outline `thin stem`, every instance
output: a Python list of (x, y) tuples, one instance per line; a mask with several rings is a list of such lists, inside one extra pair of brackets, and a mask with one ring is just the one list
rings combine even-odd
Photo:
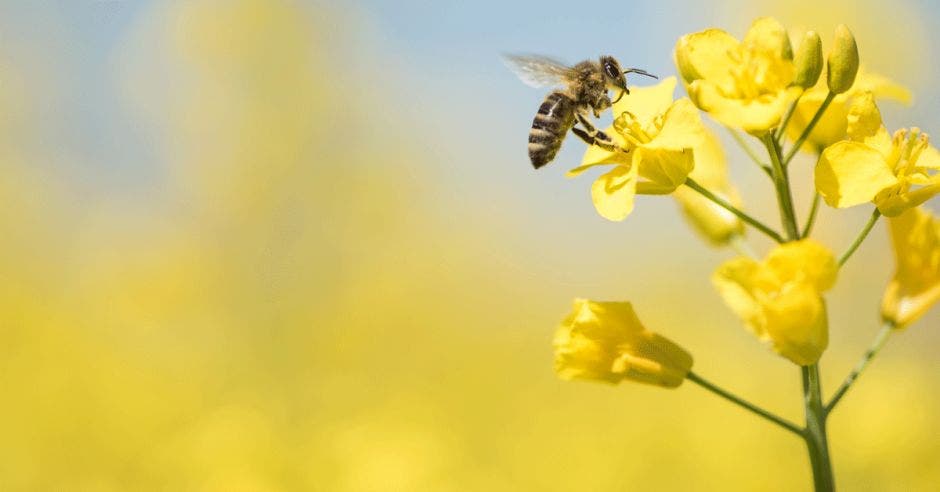
[(828, 446), (826, 426), (826, 413), (822, 404), (820, 378), (818, 364), (801, 367), (802, 372), (806, 421), (804, 436), (807, 446), (813, 471), (814, 488), (816, 492), (824, 491), (829, 492), (834, 491), (834, 480)]
[(805, 225), (801, 234), (802, 238), (808, 237), (814, 225), (818, 212), (821, 197), (817, 192), (814, 196), (809, 214)]
[(800, 136), (793, 145), (783, 160), (783, 165), (787, 166), (804, 143), (836, 95), (835, 93), (829, 92), (821, 105)]
[(730, 240), (730, 245), (739, 255), (744, 256), (751, 258), (757, 258), (757, 256), (753, 249), (751, 248), (743, 234), (735, 234)]
[(771, 168), (765, 163), (760, 158), (743, 138), (739, 132), (733, 129), (729, 128), (729, 131), (734, 139), (738, 144), (752, 160), (756, 164), (767, 174), (770, 176), (772, 172)]
[(851, 257), (865, 239), (881, 215), (880, 211), (876, 208), (875, 208), (869, 220), (846, 252), (840, 257), (839, 262), (840, 267), (845, 264), (847, 260)]
[[(784, 135), (789, 122), (797, 106), (799, 100), (798, 96), (791, 104), (788, 109), (783, 119), (774, 136), (775, 140), (779, 143)], [(800, 97), (803, 95), (801, 93)]]
[(781, 221), (786, 232), (788, 241), (793, 241), (799, 239), (799, 232), (797, 228), (795, 215), (787, 172), (780, 159), (780, 150), (777, 145), (772, 136), (768, 133), (762, 139), (771, 158), (771, 162), (773, 167), (773, 176), (781, 217)]
[(886, 322), (876, 336), (872, 344), (850, 373), (846, 378), (825, 407), (826, 414), (830, 413), (860, 375), (867, 367), (873, 359), (885, 345), (890, 335), (894, 330), (894, 324), (890, 322)]
[(716, 204), (732, 213), (746, 223), (766, 234), (774, 240), (779, 243), (783, 242), (783, 238), (776, 232), (758, 220), (737, 208), (733, 205), (703, 187), (691, 178), (687, 178), (685, 184)]
[(687, 376), (687, 379), (741, 407), (746, 409), (788, 430), (800, 436), (803, 436), (803, 430), (796, 425), (772, 413), (746, 401), (727, 391), (711, 383), (690, 371)]

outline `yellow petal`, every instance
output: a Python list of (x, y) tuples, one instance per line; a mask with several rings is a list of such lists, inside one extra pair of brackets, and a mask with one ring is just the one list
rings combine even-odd
[(897, 183), (897, 179), (879, 151), (860, 143), (843, 141), (830, 146), (824, 151), (815, 168), (815, 183), (816, 189), (828, 204), (833, 207), (844, 208), (872, 201), (879, 192)]
[(693, 149), (695, 164), (690, 176), (706, 188), (710, 190), (718, 189), (723, 190), (729, 186), (728, 177), (727, 160), (719, 138), (712, 129), (704, 128), (702, 140)]
[(886, 158), (892, 153), (892, 138), (884, 127), (880, 111), (875, 102), (873, 92), (862, 92), (852, 99), (847, 117), (847, 137), (855, 141), (861, 142), (878, 151)]
[(572, 311), (557, 329), (554, 341), (556, 371), (561, 379), (586, 379), (614, 383), (627, 379), (667, 387), (677, 387), (683, 382), (693, 363), (691, 355), (672, 341), (648, 330), (642, 325), (629, 302), (599, 302), (576, 298)]
[(633, 210), (637, 181), (637, 165), (617, 166), (607, 173), (599, 177), (592, 185), (592, 199), (598, 213), (603, 217), (612, 221), (620, 221), (626, 218)]
[(693, 151), (689, 149), (677, 151), (642, 147), (637, 147), (635, 151), (633, 165), (638, 171), (639, 175), (655, 186), (647, 186), (643, 188), (644, 194), (661, 194), (670, 193), (683, 184), (694, 166)]
[(880, 212), (887, 217), (895, 217), (914, 207), (919, 206), (940, 193), (940, 182), (936, 178), (930, 180), (930, 184), (913, 190), (898, 193), (895, 189), (890, 189), (884, 190), (875, 197), (874, 201)]
[(872, 92), (877, 99), (885, 99), (896, 100), (908, 106), (911, 102), (913, 97), (911, 92), (908, 88), (886, 77), (879, 74), (865, 71), (863, 66), (859, 71), (854, 85), (849, 92)]
[(792, 284), (764, 305), (766, 320), (766, 334), (776, 352), (799, 365), (806, 366), (817, 362), (828, 344), (828, 320), (824, 301), (814, 288), (807, 284)]
[(853, 100), (850, 106), (847, 118), (847, 134), (850, 139), (857, 141), (864, 141), (868, 138), (876, 135), (883, 125), (882, 118), (879, 110), (875, 103), (873, 93), (867, 92), (860, 95)]
[(733, 88), (735, 82), (730, 71), (736, 64), (730, 55), (740, 46), (740, 42), (726, 32), (718, 29), (708, 29), (700, 32), (686, 35), (678, 40), (675, 50), (675, 59), (678, 70), (687, 84), (700, 79), (707, 79), (720, 86), (729, 89)]
[(933, 170), (940, 170), (940, 152), (932, 146), (928, 146), (922, 153), (917, 160), (917, 166)]
[(819, 245), (807, 240), (777, 247), (764, 262), (741, 258), (730, 260), (721, 265), (712, 277), (712, 281), (727, 304), (762, 341), (769, 342), (775, 351), (797, 364), (808, 365), (818, 360), (828, 343), (828, 328), (825, 306), (818, 287), (830, 287), (834, 281), (834, 260), (829, 252)]
[(765, 53), (770, 57), (792, 60), (793, 56), (792, 47), (786, 30), (777, 20), (770, 17), (762, 17), (755, 20), (745, 36), (743, 43), (747, 48)]
[(783, 114), (792, 100), (798, 95), (799, 89), (794, 88), (773, 94), (765, 94), (752, 99), (746, 99), (728, 98), (712, 81), (701, 80), (691, 83), (688, 89), (690, 96), (697, 106), (708, 113), (718, 121), (733, 128), (740, 128), (756, 136), (762, 135), (779, 124)]
[(904, 328), (918, 319), (940, 300), (940, 220), (922, 208), (913, 208), (902, 214), (889, 220), (889, 228), (896, 264), (895, 273), (884, 294), (882, 301), (882, 317), (895, 323), (897, 328)]
[(622, 97), (614, 106), (612, 111), (615, 119), (624, 112), (630, 112), (642, 125), (646, 125), (667, 111), (673, 103), (674, 92), (677, 80), (673, 75), (654, 85), (644, 87), (630, 86), (630, 94)]
[(783, 282), (794, 282), (807, 283), (813, 286), (817, 292), (823, 292), (830, 289), (835, 283), (838, 271), (838, 263), (830, 250), (815, 240), (809, 239), (786, 243), (777, 247), (768, 254), (765, 262), (777, 275)]
[(663, 117), (663, 126), (659, 133), (649, 142), (642, 146), (646, 148), (677, 150), (690, 149), (698, 145), (704, 137), (705, 129), (698, 111), (689, 98), (681, 98), (669, 106)]
[(920, 291), (910, 291), (899, 279), (892, 279), (887, 287), (883, 296), (881, 310), (882, 319), (894, 323), (896, 329), (904, 329), (921, 317), (940, 300), (940, 282)]
[(758, 262), (750, 258), (740, 257), (725, 262), (718, 268), (712, 276), (712, 282), (727, 305), (738, 317), (742, 319), (755, 335), (763, 339), (766, 334), (765, 330), (766, 318), (762, 305), (758, 298), (760, 292), (768, 287), (772, 287), (777, 283), (774, 279), (768, 276), (762, 265)]

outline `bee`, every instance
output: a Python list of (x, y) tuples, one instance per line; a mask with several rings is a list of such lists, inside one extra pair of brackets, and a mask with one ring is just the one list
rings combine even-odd
[[(630, 92), (626, 82), (626, 74), (635, 73), (654, 78), (658, 77), (640, 69), (632, 68), (624, 70), (613, 56), (601, 56), (598, 61), (586, 60), (571, 67), (548, 57), (534, 56), (505, 55), (504, 60), (523, 82), (533, 87), (564, 86), (564, 88), (550, 92), (545, 98), (534, 118), (529, 134), (528, 152), (531, 163), (535, 169), (539, 169), (553, 160), (569, 130), (589, 145), (595, 145), (610, 151), (624, 151), (604, 132), (595, 128), (588, 118), (589, 111), (597, 118), (615, 102)], [(616, 101), (611, 101), (607, 90), (621, 91)]]

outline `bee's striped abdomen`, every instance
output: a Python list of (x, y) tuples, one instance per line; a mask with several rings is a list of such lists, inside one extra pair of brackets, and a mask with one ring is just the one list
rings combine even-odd
[(532, 165), (537, 169), (549, 163), (556, 155), (566, 134), (574, 124), (574, 118), (575, 102), (563, 92), (555, 91), (547, 96), (540, 107), (534, 119), (529, 135), (528, 152)]

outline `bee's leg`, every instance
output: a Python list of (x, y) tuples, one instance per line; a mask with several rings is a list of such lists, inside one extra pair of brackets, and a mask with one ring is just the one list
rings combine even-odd
[(573, 133), (590, 146), (597, 144), (596, 139), (590, 134), (584, 130), (576, 126), (571, 128), (572, 133)]
[(612, 103), (608, 95), (604, 94), (592, 108), (593, 113), (596, 118), (600, 118), (601, 113), (612, 106)]
[(613, 152), (618, 151), (626, 153), (628, 151), (616, 144), (611, 137), (604, 132), (595, 128), (585, 116), (579, 113), (576, 117), (578, 121), (584, 128), (583, 130), (576, 127), (571, 128), (573, 132), (590, 145), (596, 145), (608, 151)]

